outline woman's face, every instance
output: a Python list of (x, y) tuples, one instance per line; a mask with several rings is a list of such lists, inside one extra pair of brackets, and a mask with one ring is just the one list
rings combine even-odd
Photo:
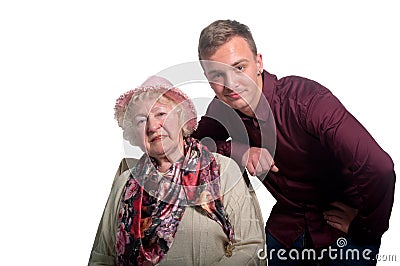
[(159, 160), (166, 157), (171, 163), (183, 156), (183, 145), (182, 124), (181, 126), (178, 110), (172, 102), (161, 102), (154, 98), (150, 98), (138, 103), (134, 112), (133, 120), (134, 130), (133, 134), (135, 134), (138, 146), (151, 157)]

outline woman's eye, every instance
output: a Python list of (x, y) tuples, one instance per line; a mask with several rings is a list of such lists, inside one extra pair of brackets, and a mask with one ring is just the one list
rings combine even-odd
[(244, 70), (244, 66), (237, 66), (237, 70), (242, 71)]
[(138, 125), (143, 125), (146, 121), (146, 119), (139, 119), (141, 120), (137, 120), (137, 125), (140, 126)]

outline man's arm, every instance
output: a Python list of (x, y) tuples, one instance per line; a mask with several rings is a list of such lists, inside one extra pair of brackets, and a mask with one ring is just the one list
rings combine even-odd
[(379, 239), (388, 228), (394, 197), (395, 174), (393, 162), (389, 156), (376, 142), (364, 127), (349, 113), (336, 97), (329, 92), (324, 93), (317, 93), (308, 106), (305, 121), (306, 127), (310, 134), (314, 135), (320, 140), (322, 145), (333, 152), (334, 156), (340, 161), (342, 169), (342, 174), (350, 184), (356, 188), (358, 196), (358, 206), (350, 206), (358, 208), (358, 212), (350, 224), (348, 231), (349, 236), (364, 243)]
[(239, 164), (241, 163), (241, 159), (244, 153), (249, 148), (248, 144), (241, 143), (236, 139), (235, 135), (238, 136), (242, 135), (247, 136), (247, 133), (242, 121), (236, 112), (218, 99), (214, 98), (210, 103), (204, 116), (200, 120), (197, 130), (192, 135), (192, 137), (201, 140), (203, 144), (207, 146), (209, 150), (232, 158)]
[(231, 142), (226, 140), (230, 137), (229, 136), (227, 130), (217, 121), (215, 119), (211, 118), (207, 114), (201, 118), (197, 130), (191, 136), (197, 139), (201, 140), (202, 144), (206, 145), (211, 152), (217, 152), (224, 155), (228, 157), (230, 156), (231, 146)]
[(214, 99), (210, 104), (205, 115), (201, 119), (199, 123), (198, 128), (192, 135), (194, 138), (198, 139), (212, 151), (224, 155), (233, 159), (242, 167), (247, 167), (248, 171), (253, 175), (259, 175), (268, 172), (270, 169), (277, 173), (278, 169), (274, 164), (273, 158), (267, 149), (256, 147), (250, 147), (250, 145), (239, 140), (248, 140), (248, 135), (243, 122), (235, 111), (217, 99)]

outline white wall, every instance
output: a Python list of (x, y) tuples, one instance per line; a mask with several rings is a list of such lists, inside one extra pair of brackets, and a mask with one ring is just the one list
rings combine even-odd
[[(0, 225), (2, 265), (85, 265), (87, 260), (116, 168), (123, 154), (121, 132), (113, 118), (114, 101), (121, 93), (138, 85), (148, 76), (173, 65), (197, 60), (197, 40), (201, 29), (216, 19), (235, 19), (250, 26), (264, 60), (264, 68), (280, 77), (293, 74), (305, 76), (315, 80), (331, 89), (372, 134), (381, 145), (392, 156), (398, 172), (399, 153), (398, 126), (399, 103), (397, 103), (400, 56), (398, 26), (400, 22), (396, 1), (332, 1), (328, 4), (317, 1), (200, 1), (191, 3), (179, 1), (95, 1), (15, 1), (0, 2), (0, 114), (2, 123), (0, 143), (1, 171), (0, 200), (2, 215)], [(400, 261), (395, 235), (399, 235), (399, 200), (397, 194), (389, 231), (383, 237), (381, 254), (395, 254)], [(395, 265), (392, 263), (381, 263), (377, 265)]]

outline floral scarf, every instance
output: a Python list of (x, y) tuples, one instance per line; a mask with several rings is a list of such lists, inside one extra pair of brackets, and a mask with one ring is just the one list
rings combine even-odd
[(231, 244), (233, 240), (233, 229), (226, 215), (220, 194), (219, 169), (215, 159), (211, 153), (194, 138), (185, 138), (185, 156), (175, 163), (171, 167), (160, 179), (160, 175), (155, 166), (155, 161), (151, 158), (144, 154), (133, 169), (122, 194), (122, 202), (118, 217), (118, 228), (116, 238), (116, 265), (155, 265), (164, 257), (173, 243), (177, 229), (187, 206), (195, 206), (201, 212), (221, 225)]

